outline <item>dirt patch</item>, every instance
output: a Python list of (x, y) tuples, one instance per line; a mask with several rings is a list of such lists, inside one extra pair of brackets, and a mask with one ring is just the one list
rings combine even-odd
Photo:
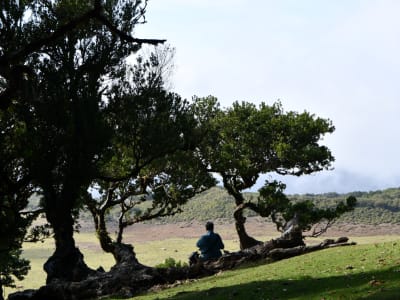
[(338, 224), (329, 229), (326, 235), (333, 236), (345, 235), (349, 235), (358, 237), (371, 236), (394, 235), (399, 235), (400, 231), (400, 224), (394, 224), (385, 223), (376, 225), (356, 224)]

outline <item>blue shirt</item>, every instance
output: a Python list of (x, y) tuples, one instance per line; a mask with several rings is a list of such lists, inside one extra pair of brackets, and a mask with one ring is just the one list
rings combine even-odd
[(220, 249), (224, 249), (224, 245), (220, 236), (217, 234), (211, 231), (207, 231), (207, 233), (200, 238), (196, 245), (200, 250), (201, 254), (200, 258), (203, 260), (207, 260), (215, 258), (218, 258), (222, 256)]

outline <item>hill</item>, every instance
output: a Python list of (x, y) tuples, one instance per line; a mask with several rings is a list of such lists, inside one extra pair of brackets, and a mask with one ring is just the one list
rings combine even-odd
[[(340, 201), (345, 200), (348, 196), (353, 195), (357, 197), (358, 203), (355, 210), (342, 216), (337, 222), (342, 222), (360, 224), (369, 224), (373, 225), (385, 223), (400, 223), (400, 188), (392, 188), (380, 191), (362, 192), (359, 191), (345, 194), (332, 193), (320, 194), (288, 195), (293, 201), (312, 200), (320, 207), (331, 207)], [(234, 199), (221, 187), (215, 187), (198, 195), (182, 207), (183, 213), (157, 220), (157, 222), (168, 223), (182, 222), (197, 221), (204, 221), (212, 219), (232, 219), (234, 208)], [(246, 193), (246, 197), (252, 201), (256, 201), (257, 197), (257, 193)], [(249, 211), (247, 216), (255, 216), (253, 212)]]
[[(358, 202), (355, 210), (342, 216), (337, 223), (369, 224), (374, 225), (385, 223), (396, 224), (400, 224), (400, 188), (391, 188), (389, 189), (366, 192), (357, 191), (345, 194), (332, 193), (318, 194), (289, 195), (289, 197), (295, 201), (308, 200), (314, 201), (318, 207), (330, 207), (352, 195), (356, 197)], [(233, 197), (228, 194), (222, 187), (214, 187), (194, 197), (182, 207), (182, 213), (150, 221), (150, 223), (171, 223), (196, 221), (203, 222), (207, 220), (214, 220), (219, 219), (232, 221), (235, 206)], [(92, 218), (89, 212), (82, 212), (80, 219), (82, 223), (92, 223)], [(108, 221), (112, 221), (118, 218), (119, 211), (113, 210), (108, 217)], [(256, 201), (258, 193), (245, 193), (246, 198), (252, 201)], [(39, 197), (33, 197), (29, 207), (32, 208), (37, 206), (39, 202)], [(150, 205), (150, 202), (143, 202), (141, 209), (144, 209)], [(247, 216), (256, 216), (252, 211), (247, 211)]]

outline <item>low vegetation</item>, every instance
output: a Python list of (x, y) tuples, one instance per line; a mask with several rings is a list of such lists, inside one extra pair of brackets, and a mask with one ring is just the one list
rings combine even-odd
[(173, 258), (171, 257), (167, 257), (164, 262), (155, 266), (158, 268), (178, 268), (187, 267), (188, 265), (188, 263), (180, 261), (181, 260), (177, 261)]

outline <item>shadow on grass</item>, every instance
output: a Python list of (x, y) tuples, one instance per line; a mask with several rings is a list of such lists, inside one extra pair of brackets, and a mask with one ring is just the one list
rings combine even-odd
[(256, 277), (252, 283), (238, 284), (227, 287), (217, 287), (197, 292), (181, 292), (169, 298), (182, 300), (197, 299), (292, 299), (382, 299), (400, 299), (400, 274), (398, 266), (380, 271), (352, 274), (351, 270), (345, 275), (317, 278), (306, 277), (301, 279), (293, 280), (273, 280), (257, 281)]

